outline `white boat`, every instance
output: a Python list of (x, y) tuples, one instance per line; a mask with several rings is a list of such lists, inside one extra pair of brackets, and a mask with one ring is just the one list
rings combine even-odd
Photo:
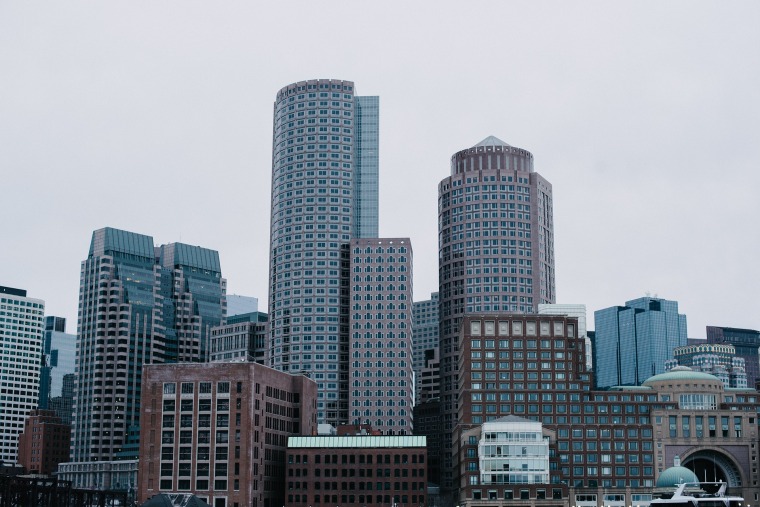
[(678, 485), (675, 492), (670, 496), (664, 495), (651, 501), (650, 507), (744, 507), (744, 499), (741, 497), (733, 496), (728, 493), (728, 487), (726, 482), (687, 482)]

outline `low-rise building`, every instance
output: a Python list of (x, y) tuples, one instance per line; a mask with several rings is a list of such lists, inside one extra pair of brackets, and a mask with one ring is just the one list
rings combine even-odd
[(57, 479), (71, 482), (72, 488), (83, 489), (125, 491), (129, 497), (133, 496), (137, 485), (138, 469), (138, 460), (133, 460), (80, 462), (68, 462), (59, 464), (56, 475)]
[(285, 503), (288, 507), (351, 507), (387, 507), (393, 505), (418, 507), (427, 505), (426, 440), (424, 436), (300, 436), (289, 438), (287, 453), (287, 487)]

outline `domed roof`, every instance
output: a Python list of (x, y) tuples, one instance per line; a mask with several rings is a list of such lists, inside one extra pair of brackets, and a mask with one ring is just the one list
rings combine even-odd
[(702, 372), (694, 371), (690, 368), (685, 366), (677, 366), (669, 371), (661, 374), (655, 375), (644, 381), (642, 385), (647, 386), (651, 385), (653, 383), (665, 381), (690, 380), (700, 380), (721, 382), (720, 379), (710, 374)]
[(687, 483), (699, 482), (699, 479), (693, 471), (683, 466), (673, 466), (663, 471), (657, 480), (656, 487), (659, 488), (672, 488), (680, 484)]

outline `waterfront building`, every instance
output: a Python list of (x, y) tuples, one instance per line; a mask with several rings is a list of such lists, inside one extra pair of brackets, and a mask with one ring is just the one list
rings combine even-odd
[(439, 266), (441, 393), (443, 431), (450, 436), (445, 441), (442, 487), (452, 488), (455, 468), (451, 461), (451, 439), (458, 409), (456, 398), (457, 385), (461, 382), (457, 368), (461, 349), (458, 342), (461, 319), (468, 314), (486, 312), (507, 312), (534, 313), (540, 303), (555, 303), (555, 275), (552, 185), (534, 170), (533, 155), (526, 150), (510, 146), (492, 135), (476, 145), (458, 152), (451, 157), (451, 175), (439, 182)]
[(302, 507), (325, 505), (356, 506), (360, 507), (427, 506), (426, 441), (424, 436), (365, 436), (297, 436), (288, 438), (287, 459), (287, 496), (283, 505)]
[(583, 341), (576, 336), (577, 322), (574, 318), (543, 315), (486, 314), (466, 316), (462, 325), (460, 370), (459, 413), (455, 444), (464, 448), (479, 431), (478, 426), (512, 414), (542, 424), (543, 429), (554, 433), (556, 439), (549, 439), (549, 484), (531, 485), (523, 482), (496, 484), (482, 482), (487, 479), (478, 459), (457, 448), (458, 505), (581, 505), (587, 507), (614, 505), (648, 505), (654, 485), (676, 456), (702, 480), (726, 482), (747, 499), (759, 495), (757, 466), (757, 413), (760, 396), (754, 389), (726, 388), (718, 377), (682, 366), (646, 379), (641, 386), (617, 386), (606, 390), (592, 390), (591, 372), (586, 372), (583, 357)]
[[(560, 500), (567, 497), (567, 488), (550, 482), (550, 440), (556, 444), (555, 433), (543, 428), (542, 423), (509, 414), (464, 431), (460, 436), (457, 449), (460, 466), (459, 501), (462, 506), (485, 500), (493, 502), (517, 500), (524, 502), (533, 498), (537, 500)], [(479, 475), (473, 475), (470, 471), (477, 471)]]
[(229, 507), (235, 506), (272, 507), (287, 505), (284, 501), (286, 470), (285, 461), (288, 436), (316, 433), (316, 384), (304, 376), (280, 372), (255, 362), (238, 363), (173, 364), (147, 365), (144, 369), (142, 402), (144, 416), (141, 422), (138, 502), (142, 502), (159, 493), (192, 493), (214, 506)]

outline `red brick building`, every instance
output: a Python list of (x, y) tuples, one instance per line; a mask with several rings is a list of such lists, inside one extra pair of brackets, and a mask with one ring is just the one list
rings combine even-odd
[(425, 436), (317, 436), (311, 437), (299, 436), (288, 439), (287, 462), (287, 478), (285, 505), (289, 507), (326, 507), (330, 506), (385, 507), (397, 504), (407, 507), (427, 506), (426, 441)]
[(56, 471), (58, 464), (68, 461), (71, 431), (70, 425), (63, 423), (61, 419), (57, 417), (55, 411), (47, 410), (32, 410), (25, 421), (24, 430), (19, 436), (18, 462), (30, 473), (49, 475)]
[(292, 435), (316, 433), (316, 383), (306, 377), (277, 371), (256, 363), (196, 363), (151, 365), (144, 368), (143, 378), (138, 499), (141, 503), (158, 493), (192, 493), (215, 507), (277, 507), (283, 505), (286, 448), (288, 437)]

